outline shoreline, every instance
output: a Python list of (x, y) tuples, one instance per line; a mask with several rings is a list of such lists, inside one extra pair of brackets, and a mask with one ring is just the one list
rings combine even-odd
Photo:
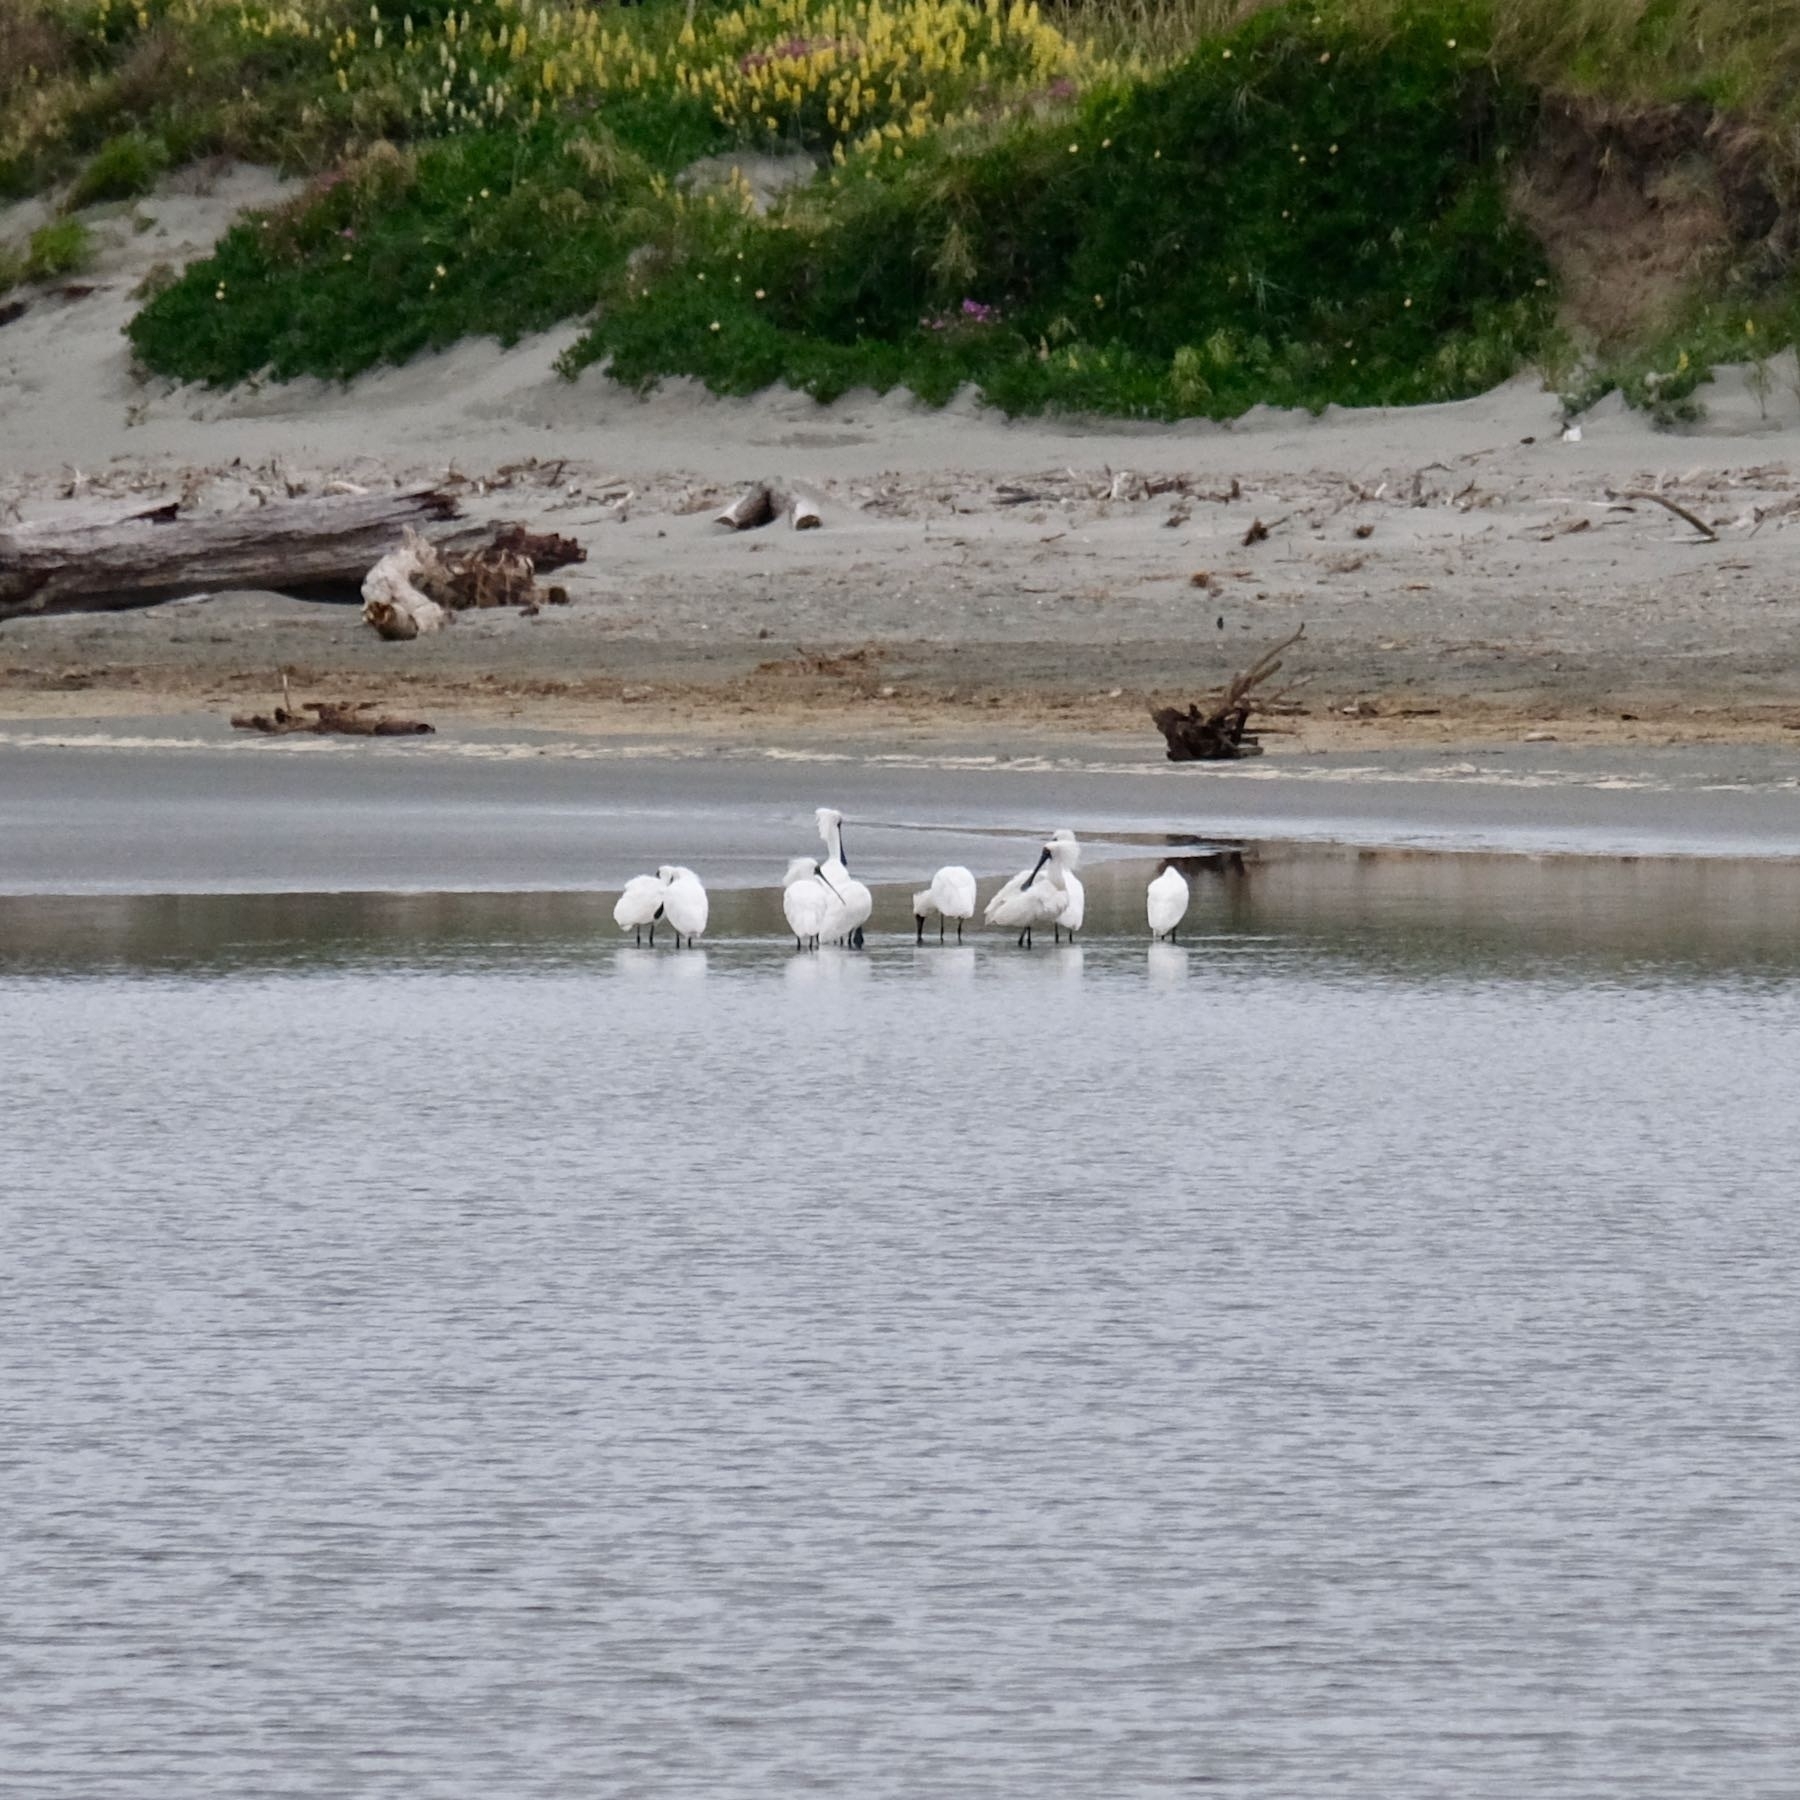
[(1545, 744), (1450, 754), (1423, 747), (1274, 755), (1226, 766), (1149, 762), (1135, 743), (1021, 737), (1010, 754), (957, 743), (738, 742), (463, 727), (415, 740), (256, 739), (194, 717), (65, 721), (43, 729), (0, 728), (0, 895), (614, 892), (631, 875), (669, 860), (692, 864), (720, 891), (766, 888), (811, 840), (811, 808), (828, 802), (846, 812), (854, 866), (873, 885), (916, 883), (942, 862), (964, 862), (982, 877), (1009, 873), (1053, 826), (1073, 826), (1097, 863), (1223, 844), (1268, 860), (1323, 853), (1780, 864), (1800, 860), (1800, 781), (1785, 758), (1746, 744), (1661, 751)]

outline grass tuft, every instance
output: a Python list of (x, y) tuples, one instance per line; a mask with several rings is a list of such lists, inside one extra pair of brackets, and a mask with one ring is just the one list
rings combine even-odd
[(42, 226), (30, 235), (23, 271), (26, 280), (48, 280), (79, 274), (91, 266), (95, 252), (93, 238), (87, 227), (77, 220), (61, 219)]
[(130, 131), (109, 139), (84, 166), (71, 185), (63, 205), (71, 212), (96, 203), (136, 198), (150, 191), (171, 160), (166, 142), (140, 131)]

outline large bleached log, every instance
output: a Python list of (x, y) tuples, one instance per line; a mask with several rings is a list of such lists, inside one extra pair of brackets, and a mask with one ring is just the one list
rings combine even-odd
[(380, 559), (362, 582), (363, 618), (383, 639), (406, 640), (439, 631), (449, 622), (450, 612), (432, 596), (449, 590), (450, 574), (436, 550), (410, 526), (404, 530), (402, 545)]
[(0, 620), (35, 612), (113, 609), (145, 604), (172, 595), (227, 588), (308, 589), (340, 586), (354, 593), (373, 564), (396, 545), (409, 525), (443, 540), (445, 525), (460, 515), (455, 497), (434, 488), (421, 487), (383, 495), (323, 495), (276, 502), (226, 513), (191, 513), (165, 501), (126, 518), (83, 515), (0, 527)]

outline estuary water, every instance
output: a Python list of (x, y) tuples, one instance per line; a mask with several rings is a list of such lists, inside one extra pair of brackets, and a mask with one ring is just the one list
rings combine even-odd
[(1800, 874), (1790, 867), (1329, 856), (1195, 865), (1188, 942), (1142, 941), (1142, 864), (1093, 870), (1086, 944), (915, 946), (904, 895), (883, 891), (869, 951), (795, 956), (766, 897), (717, 895), (713, 940), (694, 952), (619, 946), (602, 895), (223, 896), (0, 900), (0, 1787), (24, 1800), (646, 1796), (1368, 1796), (1792, 1797), (1800, 1783), (1800, 1107)]

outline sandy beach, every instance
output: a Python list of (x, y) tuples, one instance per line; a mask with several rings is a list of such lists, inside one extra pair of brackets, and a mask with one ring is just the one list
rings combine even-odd
[[(1800, 705), (1790, 617), (1800, 406), (1785, 368), (1760, 402), (1738, 374), (1705, 389), (1707, 421), (1674, 436), (1607, 401), (1565, 438), (1558, 401), (1530, 377), (1469, 403), (1406, 412), (1252, 415), (1227, 428), (1007, 421), (970, 404), (933, 412), (901, 396), (852, 396), (829, 408), (790, 394), (724, 402), (677, 383), (643, 399), (591, 372), (570, 384), (551, 369), (567, 333), (502, 348), (478, 343), (336, 388), (312, 382), (211, 394), (138, 378), (120, 333), (147, 270), (197, 253), (237, 210), (283, 191), (266, 172), (195, 171), (99, 228), (106, 249), (93, 277), (0, 328), (0, 512), (29, 521), (72, 499), (182, 495), (203, 508), (231, 509), (346, 482), (373, 489), (425, 480), (450, 484), (476, 519), (517, 519), (579, 538), (589, 559), (566, 573), (568, 608), (463, 616), (438, 638), (380, 643), (350, 607), (245, 592), (193, 597), (134, 612), (18, 619), (0, 627), (0, 718), (36, 724), (231, 710), (291, 669), (307, 694), (386, 699), (435, 721), (738, 744), (963, 746), (1026, 754), (1045, 736), (1099, 740), (1152, 763), (1160, 754), (1146, 702), (1197, 697), (1303, 623), (1294, 712), (1272, 720), (1274, 754), (1541, 741), (1591, 745), (1794, 744)], [(822, 531), (722, 532), (710, 514), (752, 479), (802, 483), (823, 505)], [(1708, 541), (1652, 498), (1673, 498), (1717, 532)], [(3, 221), (14, 235), (34, 222), (30, 204)]]

